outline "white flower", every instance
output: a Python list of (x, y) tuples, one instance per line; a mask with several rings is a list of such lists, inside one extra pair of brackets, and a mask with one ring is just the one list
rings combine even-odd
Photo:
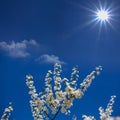
[(83, 96), (83, 92), (79, 89), (74, 92), (75, 98), (81, 98)]
[[(29, 89), (29, 93), (31, 96), (31, 98), (30, 103), (32, 112), (34, 119), (35, 120), (52, 119), (50, 116), (50, 119), (48, 114), (49, 112), (51, 116), (50, 109), (53, 115), (54, 113), (55, 115), (60, 111), (66, 115), (70, 113), (70, 108), (73, 104), (74, 99), (82, 98), (82, 97), (89, 86), (91, 85), (92, 81), (101, 69), (101, 67), (97, 67), (96, 70), (91, 72), (83, 81), (80, 85), (80, 88), (77, 88), (77, 81), (79, 77), (78, 72), (79, 74), (78, 67), (74, 67), (72, 71), (70, 80), (69, 80), (66, 78), (61, 78), (61, 74), (62, 70), (61, 69), (61, 65), (57, 64), (55, 64), (54, 69), (54, 71), (48, 70), (48, 71), (45, 78), (45, 87), (43, 91), (39, 94), (36, 91), (36, 89), (34, 85), (33, 76), (31, 75), (27, 75), (26, 78), (26, 83)], [(84, 119), (89, 120), (95, 120), (91, 117), (87, 117)], [(110, 111), (110, 106), (108, 110), (105, 111)]]
[(33, 79), (33, 76), (31, 75), (26, 75), (26, 79)]
[(9, 106), (6, 108), (5, 109), (3, 114), (1, 118), (1, 120), (8, 120), (10, 116), (11, 112), (12, 111), (13, 111), (12, 103), (9, 103)]

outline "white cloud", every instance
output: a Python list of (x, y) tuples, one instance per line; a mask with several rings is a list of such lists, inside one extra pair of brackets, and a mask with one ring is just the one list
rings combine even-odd
[(61, 64), (65, 64), (65, 62), (60, 60), (59, 57), (58, 57), (54, 55), (51, 55), (45, 54), (41, 56), (37, 59), (35, 60), (41, 63), (55, 64), (56, 63)]
[(2, 41), (4, 42), (0, 42), (0, 50), (2, 50), (6, 52), (8, 56), (9, 55), (10, 57), (17, 58), (24, 58), (30, 56), (30, 52), (29, 52), (28, 48), (33, 47), (39, 46), (38, 45), (38, 43), (34, 40), (29, 40), (31, 41), (26, 40), (22, 40), (24, 41), (18, 42), (12, 41), (8, 43), (9, 42)]

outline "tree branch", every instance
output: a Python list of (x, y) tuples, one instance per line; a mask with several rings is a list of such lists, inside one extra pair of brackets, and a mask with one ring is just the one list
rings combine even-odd
[(62, 107), (60, 106), (58, 110), (54, 116), (51, 120), (55, 120), (56, 117), (60, 111)]

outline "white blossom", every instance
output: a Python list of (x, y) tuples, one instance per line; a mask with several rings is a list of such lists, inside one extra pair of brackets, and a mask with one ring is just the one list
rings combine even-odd
[[(111, 96), (111, 98), (108, 104), (106, 109), (105, 110), (101, 107), (99, 108), (100, 114), (100, 120), (117, 120), (115, 118), (111, 117), (110, 116), (113, 111), (112, 109), (114, 102), (114, 100), (116, 96)], [(88, 116), (84, 115), (82, 116), (83, 120), (95, 120), (94, 116)]]
[[(86, 77), (80, 85), (80, 87), (77, 86), (77, 81), (79, 77), (78, 72), (79, 74), (78, 68), (77, 66), (73, 68), (70, 80), (66, 78), (62, 78), (61, 75), (62, 69), (60, 64), (56, 64), (54, 65), (54, 69), (53, 71), (49, 70), (48, 71), (45, 78), (45, 87), (42, 92), (38, 94), (34, 85), (33, 76), (31, 75), (27, 75), (26, 78), (26, 83), (29, 89), (29, 93), (31, 96), (31, 98), (30, 103), (32, 112), (34, 119), (35, 120), (52, 119), (50, 120), (56, 119), (53, 117), (56, 117), (59, 112), (61, 112), (67, 115), (68, 114), (70, 114), (70, 109), (73, 104), (74, 99), (82, 98), (82, 97), (87, 89), (89, 87), (96, 75), (98, 75), (102, 69), (101, 67), (98, 67)], [(52, 114), (54, 115), (52, 116), (48, 116)]]
[(99, 108), (100, 114), (100, 119), (103, 120), (108, 120), (109, 119), (112, 112), (113, 112), (112, 108), (114, 103), (114, 100), (116, 96), (111, 96), (111, 98), (108, 104), (106, 109), (105, 110), (101, 107)]
[(95, 71), (93, 71), (88, 75), (86, 77), (80, 85), (80, 88), (83, 93), (84, 95), (84, 93), (91, 84), (93, 80), (94, 80), (96, 75), (99, 75), (101, 70), (103, 69), (101, 68), (103, 67), (100, 66), (96, 67)]
[(95, 116), (88, 116), (84, 115), (81, 117), (85, 120), (97, 120), (93, 117)]
[(9, 103), (9, 106), (6, 108), (5, 109), (1, 118), (1, 120), (8, 120), (10, 116), (11, 112), (12, 111), (13, 111), (12, 103)]

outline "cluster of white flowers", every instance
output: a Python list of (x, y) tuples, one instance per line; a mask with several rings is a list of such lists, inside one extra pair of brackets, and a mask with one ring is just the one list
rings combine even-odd
[[(31, 96), (31, 98), (30, 103), (34, 119), (34, 120), (38, 120), (49, 119), (54, 120), (58, 113), (61, 112), (67, 114), (71, 113), (70, 112), (69, 108), (73, 105), (73, 100), (76, 98), (82, 98), (82, 97), (87, 89), (89, 87), (96, 75), (98, 75), (102, 69), (102, 67), (100, 66), (98, 67), (87, 76), (80, 85), (80, 87), (77, 87), (77, 81), (79, 77), (78, 72), (79, 74), (78, 68), (77, 66), (73, 68), (73, 69), (70, 80), (69, 80), (66, 78), (61, 78), (61, 74), (62, 70), (61, 69), (61, 65), (57, 64), (55, 64), (53, 73), (50, 69), (47, 73), (45, 79), (45, 87), (41, 93), (39, 94), (37, 93), (34, 85), (33, 76), (31, 75), (27, 75), (26, 78), (26, 83), (29, 89), (29, 93)], [(50, 117), (51, 113), (50, 111), (52, 111), (53, 117)]]
[(1, 118), (1, 120), (8, 120), (11, 113), (11, 111), (13, 111), (12, 103), (9, 103), (9, 106), (6, 108), (5, 109)]
[[(114, 102), (114, 100), (116, 96), (111, 96), (111, 98), (108, 104), (106, 109), (105, 110), (101, 107), (99, 108), (100, 114), (100, 120), (111, 120), (111, 117), (110, 116), (113, 111), (112, 109)], [(94, 116), (88, 116), (84, 115), (81, 117), (85, 120), (95, 120)]]
[(85, 120), (97, 120), (93, 117), (95, 116), (88, 116), (84, 115), (81, 117)]
[(116, 96), (111, 96), (111, 98), (108, 104), (106, 109), (105, 110), (101, 107), (99, 108), (100, 114), (100, 119), (103, 120), (108, 120), (109, 119), (112, 112), (113, 112), (112, 108), (114, 103), (114, 100)]
[(110, 117), (109, 120), (120, 120), (120, 116), (116, 117)]
[[(34, 119), (35, 120), (42, 120), (43, 119), (43, 115), (40, 115), (43, 114), (44, 114), (45, 110), (44, 102), (45, 104), (45, 102), (42, 97), (40, 99), (39, 96), (36, 92), (36, 89), (34, 85), (33, 77), (30, 75), (28, 75), (26, 76), (27, 80), (26, 78), (26, 83), (30, 91), (29, 92), (30, 96), (31, 95), (30, 105), (31, 105), (32, 112)], [(41, 111), (41, 114), (40, 113)]]
[(83, 92), (87, 91), (86, 90), (90, 85), (92, 81), (95, 77), (95, 75), (99, 75), (101, 70), (102, 70), (102, 67), (100, 66), (98, 67), (96, 67), (95, 71), (93, 71), (89, 74), (91, 75), (89, 75), (84, 79), (83, 83), (79, 84), (82, 85), (80, 87), (82, 91)]

